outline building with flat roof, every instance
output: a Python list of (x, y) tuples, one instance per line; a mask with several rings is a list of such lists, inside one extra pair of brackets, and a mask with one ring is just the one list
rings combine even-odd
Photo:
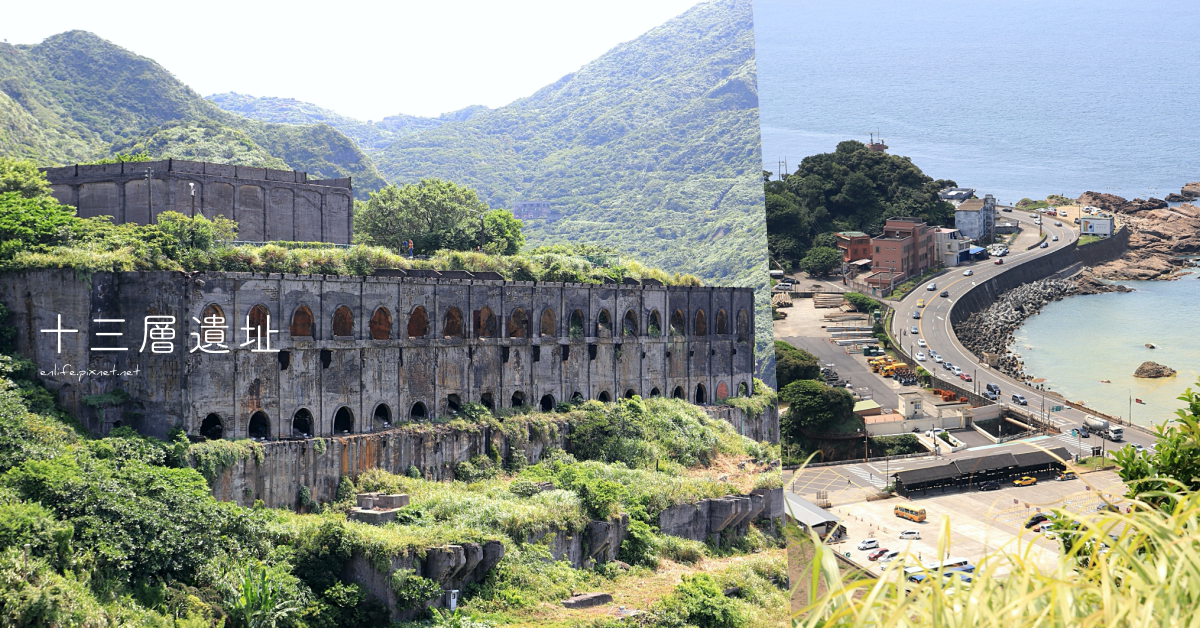
[(822, 537), (834, 530), (841, 520), (839, 517), (791, 492), (787, 492), (784, 497), (788, 516), (804, 530), (812, 530)]
[(1110, 217), (1085, 216), (1081, 218), (1081, 234), (1088, 235), (1095, 235), (1103, 237), (1107, 237), (1111, 236), (1114, 230), (1114, 219)]
[(880, 287), (897, 284), (909, 277), (918, 275), (941, 264), (935, 248), (933, 233), (935, 229), (918, 218), (913, 217), (890, 218), (884, 224), (884, 232), (881, 236), (872, 238), (872, 268), (875, 272), (866, 279), (867, 283)]
[(955, 228), (937, 228), (934, 233), (935, 243), (937, 254), (942, 264), (947, 267), (952, 267), (969, 260), (969, 250), (972, 242)]
[(955, 226), (964, 236), (983, 244), (989, 244), (994, 240), (996, 216), (996, 206), (994, 197), (989, 193), (982, 199), (973, 199), (967, 200), (958, 205), (955, 210)]
[(860, 231), (835, 232), (836, 246), (842, 254), (843, 263), (851, 263), (860, 260), (869, 259), (871, 255), (871, 239), (869, 235)]
[(952, 203), (956, 208), (963, 202), (971, 198), (975, 193), (975, 189), (969, 188), (946, 188), (939, 193), (939, 199)]

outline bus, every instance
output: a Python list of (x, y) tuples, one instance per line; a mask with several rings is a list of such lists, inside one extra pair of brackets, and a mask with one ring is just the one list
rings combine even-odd
[(917, 522), (921, 522), (925, 521), (926, 517), (925, 509), (921, 508), (915, 508), (903, 505), (896, 505), (894, 509), (895, 516)]
[(940, 568), (948, 572), (957, 572), (974, 573), (975, 567), (967, 559), (955, 557), (939, 562), (928, 561), (918, 565), (906, 567), (903, 570), (904, 575), (911, 581), (919, 583), (920, 579), (913, 581), (912, 576), (920, 575), (929, 572), (935, 572)]

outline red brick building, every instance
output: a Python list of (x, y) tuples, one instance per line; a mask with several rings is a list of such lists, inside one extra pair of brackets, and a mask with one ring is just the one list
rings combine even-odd
[(835, 233), (836, 242), (836, 246), (842, 254), (842, 258), (845, 263), (849, 263), (860, 260), (871, 259), (871, 237), (865, 233), (858, 231), (847, 231)]
[(871, 256), (873, 273), (866, 278), (867, 283), (881, 287), (897, 284), (913, 276), (919, 275), (930, 269), (940, 265), (940, 260), (936, 253), (934, 237), (935, 229), (918, 218), (903, 217), (889, 219), (885, 222), (883, 235), (871, 239)]

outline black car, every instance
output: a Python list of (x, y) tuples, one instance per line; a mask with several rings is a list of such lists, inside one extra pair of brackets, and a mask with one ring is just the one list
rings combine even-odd
[(940, 293), (941, 298), (942, 297), (948, 297), (950, 296), (948, 290), (945, 290)]
[(1049, 516), (1042, 514), (1036, 514), (1027, 521), (1024, 526), (1027, 529), (1033, 528), (1035, 526), (1041, 523), (1049, 520)]
[(980, 484), (978, 490), (983, 491), (1000, 490), (1000, 484), (994, 481), (984, 482), (985, 483)]
[(1001, 392), (1000, 388), (997, 384), (991, 383), (986, 383), (986, 390), (996, 394), (998, 394)]

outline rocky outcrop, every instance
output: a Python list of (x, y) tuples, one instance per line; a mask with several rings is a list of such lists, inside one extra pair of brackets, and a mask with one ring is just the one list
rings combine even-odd
[(1139, 378), (1162, 378), (1172, 376), (1176, 374), (1175, 370), (1151, 361), (1146, 361), (1141, 364), (1132, 376)]
[(1175, 202), (1177, 203), (1186, 202), (1193, 199), (1195, 197), (1182, 195), (1183, 194), (1170, 193), (1164, 198), (1168, 202)]
[(1174, 278), (1185, 265), (1184, 256), (1200, 254), (1200, 216), (1200, 208), (1190, 204), (1183, 204), (1176, 207), (1151, 210), (1124, 217), (1123, 224), (1131, 231), (1126, 253), (1116, 260), (1096, 266), (1093, 270), (1097, 276), (1107, 279), (1123, 279), (1138, 280)]
[(607, 604), (612, 602), (612, 597), (609, 593), (598, 592), (596, 593), (588, 593), (577, 595), (562, 601), (563, 607), (576, 609), (581, 608), (587, 608)]
[(755, 490), (750, 495), (725, 497), (702, 500), (694, 504), (681, 504), (667, 508), (659, 514), (659, 526), (662, 533), (698, 541), (719, 543), (723, 536), (731, 535), (738, 536), (745, 534), (751, 522), (758, 519), (775, 519), (782, 516), (782, 489)]
[(1181, 193), (1183, 196), (1187, 196), (1191, 198), (1200, 198), (1200, 182), (1191, 182), (1186, 184), (1181, 188)]
[(1132, 292), (1133, 289), (1123, 285), (1108, 283), (1101, 281), (1089, 273), (1082, 273), (1076, 280), (1076, 295), (1088, 295), (1115, 292)]
[(426, 608), (445, 606), (445, 596), (428, 601), (418, 607), (406, 607), (398, 602), (392, 587), (392, 574), (399, 570), (404, 570), (439, 583), (445, 591), (460, 590), (467, 584), (482, 582), (490, 570), (498, 564), (504, 555), (504, 545), (498, 541), (489, 541), (482, 544), (474, 543), (454, 544), (426, 549), (423, 558), (414, 552), (393, 556), (385, 573), (378, 570), (365, 555), (356, 554), (344, 566), (341, 575), (344, 580), (356, 583), (386, 604), (394, 620), (412, 619)]
[(1076, 200), (1079, 205), (1097, 207), (1105, 211), (1125, 213), (1133, 213), (1168, 207), (1166, 200), (1151, 197), (1147, 199), (1136, 198), (1128, 201), (1122, 197), (1110, 194), (1087, 191)]
[(997, 354), (1001, 356), (996, 367), (1000, 371), (1019, 380), (1025, 379), (1023, 364), (1017, 356), (1008, 352), (1008, 347), (1013, 343), (1013, 334), (1027, 317), (1037, 312), (1045, 305), (1077, 292), (1077, 287), (1074, 281), (1063, 279), (1045, 279), (1016, 287), (1004, 293), (989, 307), (973, 314), (968, 319), (954, 326), (956, 335), (965, 348), (981, 358), (983, 353)]

